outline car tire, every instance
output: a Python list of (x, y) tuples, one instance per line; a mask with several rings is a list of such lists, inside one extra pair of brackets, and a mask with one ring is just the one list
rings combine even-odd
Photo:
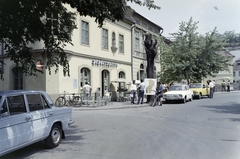
[(191, 101), (193, 100), (193, 96), (190, 96), (192, 97), (188, 100)]
[(198, 96), (198, 99), (201, 99), (202, 97), (201, 92)]
[(186, 97), (184, 97), (182, 101), (182, 103), (186, 103)]
[(45, 143), (48, 148), (53, 148), (57, 147), (60, 143), (62, 138), (62, 129), (60, 125), (58, 124), (54, 124), (52, 127), (48, 137), (45, 139)]

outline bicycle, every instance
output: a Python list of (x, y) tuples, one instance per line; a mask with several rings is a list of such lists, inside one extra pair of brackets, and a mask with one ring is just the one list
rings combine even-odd
[(55, 105), (58, 107), (62, 107), (66, 105), (67, 106), (73, 106), (77, 107), (81, 106), (83, 102), (82, 103), (82, 99), (81, 96), (75, 96), (75, 93), (72, 93), (72, 96), (68, 95), (67, 96), (65, 90), (63, 96), (58, 97), (55, 102)]
[[(150, 101), (150, 106), (156, 107), (154, 106), (158, 105), (162, 106), (162, 98), (161, 100), (162, 96), (162, 94), (163, 93), (159, 94), (154, 90), (155, 94), (153, 99), (154, 100)], [(159, 105), (159, 103), (160, 103), (160, 104)]]

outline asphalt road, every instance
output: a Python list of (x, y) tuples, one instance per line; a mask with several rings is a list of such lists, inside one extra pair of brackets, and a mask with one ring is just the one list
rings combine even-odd
[(162, 107), (146, 107), (122, 109), (96, 110), (73, 111), (73, 119), (75, 122), (66, 132), (66, 139), (61, 142), (60, 146), (54, 149), (45, 149), (43, 143), (38, 143), (27, 147), (4, 156), (1, 158), (8, 159), (50, 159), (54, 158), (59, 159), (240, 159), (240, 92), (233, 92), (231, 93), (221, 93), (214, 95), (213, 99), (206, 98), (199, 100), (194, 100), (185, 104), (177, 103), (164, 104)]

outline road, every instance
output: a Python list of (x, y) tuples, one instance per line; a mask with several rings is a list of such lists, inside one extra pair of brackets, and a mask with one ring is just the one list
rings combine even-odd
[(61, 159), (150, 159), (240, 159), (240, 92), (234, 93), (221, 93), (214, 95), (213, 99), (206, 98), (199, 100), (194, 100), (185, 104), (177, 103), (164, 104), (162, 107), (146, 107), (125, 109), (73, 111), (74, 124), (70, 129), (66, 131), (66, 137), (56, 149), (45, 149), (43, 143), (38, 143), (27, 147), (4, 156), (2, 158), (12, 159), (50, 159), (54, 158)]

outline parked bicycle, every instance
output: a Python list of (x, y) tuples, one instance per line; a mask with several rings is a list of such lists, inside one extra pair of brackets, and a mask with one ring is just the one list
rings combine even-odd
[(73, 106), (77, 107), (81, 106), (83, 102), (81, 96), (75, 96), (75, 93), (74, 93), (71, 95), (67, 95), (65, 90), (63, 96), (58, 97), (55, 102), (55, 105), (58, 107), (69, 106)]
[(155, 94), (153, 99), (154, 100), (150, 101), (150, 106), (153, 106), (154, 107), (158, 105), (162, 106), (162, 93), (159, 94), (159, 93), (154, 90)]

